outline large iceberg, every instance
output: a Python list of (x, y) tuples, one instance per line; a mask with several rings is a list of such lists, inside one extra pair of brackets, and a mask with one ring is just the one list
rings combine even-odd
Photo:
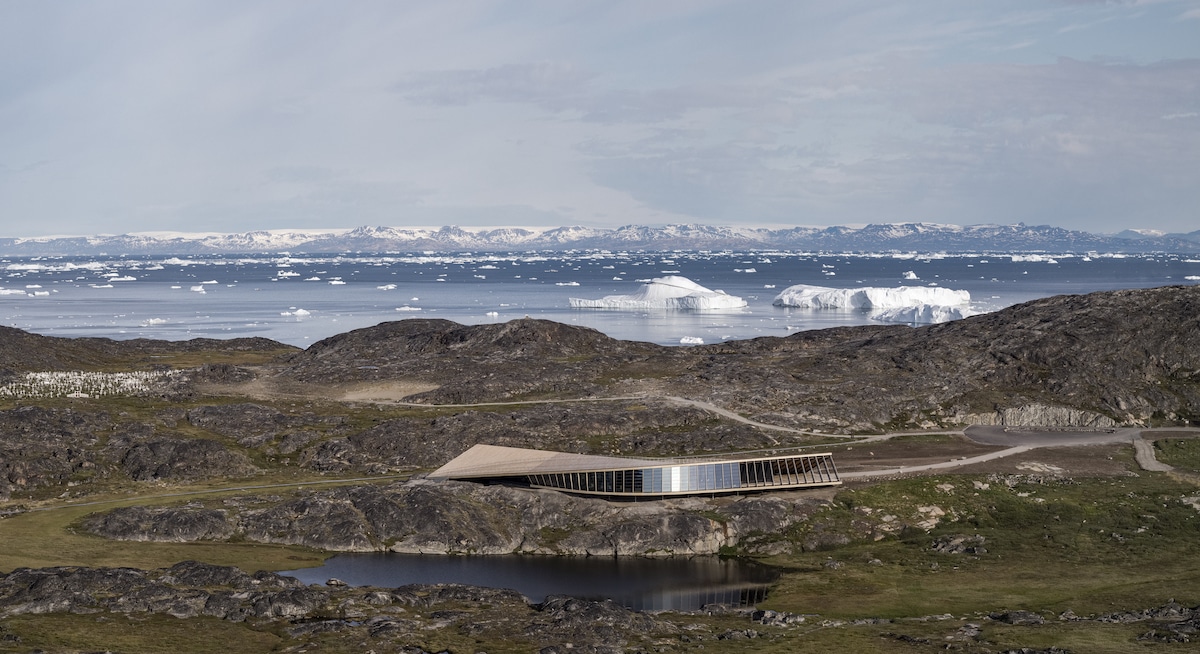
[(972, 314), (967, 307), (923, 304), (914, 307), (887, 309), (872, 312), (869, 317), (875, 321), (920, 324), (930, 324), (948, 322), (954, 320), (959, 320)]
[(576, 298), (569, 298), (571, 308), (591, 308), (632, 310), (653, 309), (711, 310), (716, 309), (736, 309), (746, 307), (748, 302), (739, 297), (729, 295), (719, 290), (708, 289), (683, 276), (668, 276), (652, 279), (641, 287), (637, 292), (625, 295), (610, 295), (596, 300)]
[(786, 288), (775, 297), (774, 306), (819, 309), (849, 309), (871, 311), (871, 319), (889, 322), (922, 323), (938, 323), (959, 319), (970, 315), (970, 295), (968, 291), (947, 289), (939, 287), (870, 287), (843, 289), (801, 284)]

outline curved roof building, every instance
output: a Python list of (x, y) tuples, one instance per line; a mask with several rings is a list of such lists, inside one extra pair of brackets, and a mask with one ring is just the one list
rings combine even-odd
[(478, 444), (427, 476), (431, 479), (513, 483), (580, 494), (623, 497), (706, 495), (720, 493), (792, 489), (837, 485), (841, 483), (830, 453), (796, 454), (764, 456), (748, 453), (717, 457), (697, 457), (666, 459), (647, 459), (575, 454)]

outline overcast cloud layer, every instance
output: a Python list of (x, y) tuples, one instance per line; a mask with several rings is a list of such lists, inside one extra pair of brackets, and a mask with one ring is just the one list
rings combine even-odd
[(0, 0), (0, 236), (365, 226), (670, 224), (826, 225), (876, 222), (1031, 223), (1108, 233), (1130, 227), (1180, 231), (1200, 230), (1200, 2), (1178, 0), (965, 2), (958, 0), (729, 1), (473, 2), (186, 0)]

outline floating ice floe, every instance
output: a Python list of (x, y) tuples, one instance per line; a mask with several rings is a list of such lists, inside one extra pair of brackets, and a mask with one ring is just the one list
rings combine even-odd
[(840, 289), (802, 284), (789, 287), (778, 294), (773, 302), (774, 306), (819, 309), (848, 309), (872, 311), (871, 319), (890, 322), (927, 323), (945, 322), (969, 316), (970, 292), (936, 287), (897, 287), (893, 288), (871, 287)]
[(626, 295), (611, 295), (597, 300), (574, 298), (569, 299), (571, 308), (593, 308), (635, 310), (652, 309), (674, 309), (695, 310), (734, 309), (746, 307), (748, 303), (740, 297), (728, 295), (722, 291), (708, 289), (687, 278), (679, 276), (668, 276), (649, 280), (637, 292)]
[(395, 311), (406, 312), (412, 312), (421, 311), (422, 309), (418, 307), (403, 306), (395, 308)]
[(280, 315), (283, 316), (293, 316), (299, 318), (310, 316), (311, 312), (305, 309), (292, 307), (290, 311), (281, 312)]
[(569, 281), (571, 282), (556, 282), (556, 286), (577, 286), (581, 285), (579, 283), (574, 281)]
[(913, 271), (905, 271), (902, 276), (906, 280), (918, 280), (919, 278), (917, 274)]
[(169, 320), (160, 318), (151, 318), (141, 323), (141, 327), (147, 327), (151, 326), (167, 324)]
[(680, 339), (680, 345), (700, 345), (704, 344), (703, 339), (699, 337), (689, 336), (685, 336)]
[(1190, 281), (1200, 281), (1200, 276), (1194, 275), (1188, 275), (1190, 276), (1185, 276), (1184, 279)]
[(376, 288), (379, 290), (394, 290), (398, 286), (396, 284), (392, 284), (388, 283), (390, 284), (378, 285)]

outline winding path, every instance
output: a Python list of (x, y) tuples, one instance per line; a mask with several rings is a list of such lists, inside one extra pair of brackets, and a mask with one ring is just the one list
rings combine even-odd
[[(397, 399), (380, 400), (363, 399), (359, 401), (417, 408), (464, 408), (576, 403), (660, 400), (677, 405), (690, 406), (760, 430), (809, 437), (842, 439), (857, 443), (879, 442), (902, 436), (932, 434), (961, 435), (978, 444), (1001, 446), (1005, 449), (973, 457), (963, 457), (943, 462), (878, 470), (841, 473), (842, 478), (862, 478), (886, 476), (960, 467), (1020, 454), (1038, 448), (1130, 443), (1134, 446), (1136, 462), (1146, 471), (1169, 472), (1175, 468), (1156, 460), (1152, 440), (1143, 440), (1142, 428), (1087, 429), (1021, 428), (976, 425), (962, 429), (892, 432), (874, 435), (852, 435), (827, 433), (760, 422), (709, 402), (671, 395), (637, 394), (639, 395), (468, 403), (438, 404), (407, 402)], [(1194, 428), (1171, 428), (1170, 431), (1200, 432)], [(778, 439), (767, 434), (773, 445), (779, 445)]]

